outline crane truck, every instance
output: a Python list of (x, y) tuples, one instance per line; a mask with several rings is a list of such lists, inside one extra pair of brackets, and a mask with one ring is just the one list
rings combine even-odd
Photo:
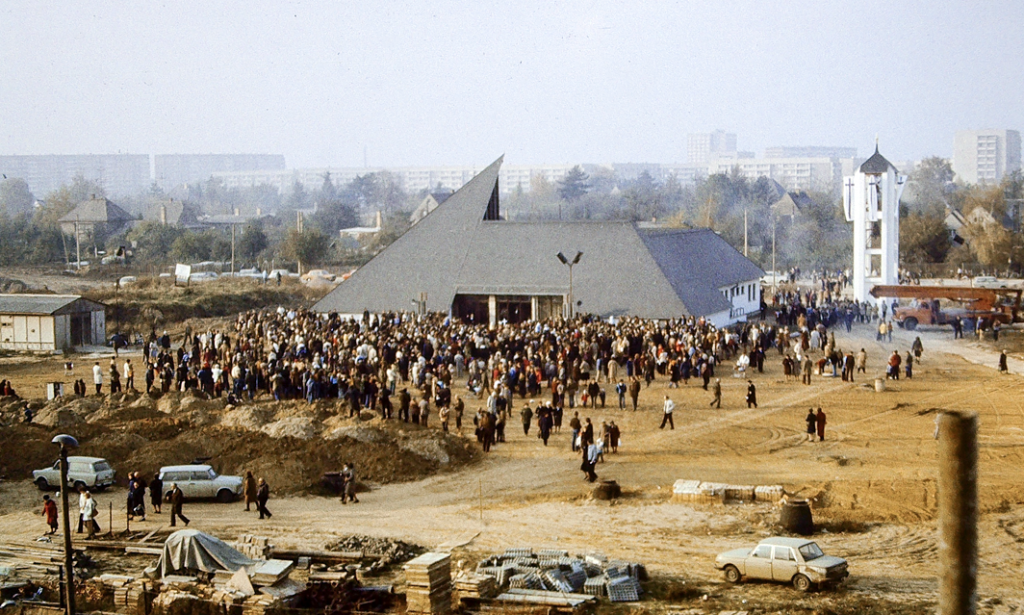
[[(909, 299), (911, 303), (893, 308), (893, 320), (906, 329), (913, 330), (919, 325), (940, 325), (951, 324), (958, 318), (980, 319), (989, 323), (997, 321), (1007, 324), (1018, 320), (1023, 290), (1016, 288), (995, 289), (947, 286), (908, 286), (878, 285), (871, 289), (870, 294), (877, 298)], [(964, 307), (942, 307), (941, 300), (959, 303)]]

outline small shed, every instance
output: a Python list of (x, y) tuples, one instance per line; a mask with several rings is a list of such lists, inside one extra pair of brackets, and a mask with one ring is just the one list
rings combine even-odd
[(0, 294), (0, 349), (26, 351), (57, 351), (78, 346), (105, 344), (106, 333), (105, 322), (105, 305), (73, 295), (4, 294)]

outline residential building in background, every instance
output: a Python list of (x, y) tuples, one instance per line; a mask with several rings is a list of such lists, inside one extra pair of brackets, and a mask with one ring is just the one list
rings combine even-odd
[(1016, 130), (962, 130), (955, 134), (952, 166), (956, 181), (967, 184), (999, 183), (1004, 176), (1021, 169), (1021, 139), (1020, 132)]
[(753, 181), (762, 176), (775, 181), (790, 190), (804, 190), (827, 191), (832, 189), (842, 176), (842, 165), (840, 159), (825, 157), (791, 158), (765, 158), (744, 159), (714, 159), (708, 163), (707, 174), (729, 174), (734, 169), (738, 169), (740, 174)]
[(721, 130), (716, 130), (710, 133), (692, 133), (687, 135), (687, 159), (688, 163), (700, 164), (709, 162), (715, 156), (737, 152), (737, 138), (735, 133), (727, 133)]
[(148, 154), (134, 155), (126, 154), (90, 155), (0, 155), (0, 173), (10, 178), (23, 178), (28, 184), (30, 189), (37, 198), (42, 199), (50, 192), (72, 182), (75, 176), (79, 175), (102, 186), (109, 196), (133, 195), (149, 187), (151, 182), (150, 171), (150, 158)]
[(282, 171), (286, 169), (285, 156), (274, 154), (158, 154), (153, 157), (153, 178), (161, 188), (167, 189), (195, 182), (205, 182), (216, 172), (257, 171), (271, 170)]
[(811, 146), (777, 146), (764, 149), (764, 158), (814, 158), (818, 157), (841, 158), (853, 159), (857, 157), (857, 149), (852, 147)]

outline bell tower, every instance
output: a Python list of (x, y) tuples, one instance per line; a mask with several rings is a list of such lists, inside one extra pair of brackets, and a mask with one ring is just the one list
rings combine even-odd
[(854, 223), (852, 281), (854, 298), (858, 301), (869, 301), (869, 292), (874, 285), (894, 285), (898, 283), (899, 252), (899, 203), (906, 180), (888, 160), (879, 153), (877, 143), (874, 154), (859, 167), (853, 176), (844, 177), (843, 190), (843, 203), (847, 221)]

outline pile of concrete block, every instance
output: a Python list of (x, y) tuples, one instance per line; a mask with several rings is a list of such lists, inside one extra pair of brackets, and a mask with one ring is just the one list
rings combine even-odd
[(457, 597), (461, 600), (462, 598), (489, 599), (497, 595), (498, 591), (498, 586), (493, 576), (468, 572), (462, 572), (454, 581), (454, 588), (457, 593)]
[(451, 588), (452, 590), (450, 556), (446, 553), (426, 553), (407, 562), (403, 567), (405, 571), (407, 588), (406, 592), (407, 612), (434, 615), (445, 615), (450, 612), (452, 605)]
[(523, 592), (506, 592), (516, 594), (544, 592), (602, 597), (607, 596), (613, 601), (637, 601), (642, 590), (640, 581), (646, 577), (646, 570), (641, 563), (611, 560), (600, 554), (589, 554), (573, 557), (566, 551), (556, 550), (542, 550), (535, 553), (530, 549), (516, 548), (499, 555), (493, 555), (481, 561), (477, 567), (477, 573), (494, 577), (497, 586)]
[(750, 485), (738, 485), (686, 479), (680, 479), (673, 484), (673, 499), (680, 501), (712, 503), (710, 502), (737, 501), (751, 502), (758, 501), (777, 502), (782, 498), (784, 491), (781, 485), (754, 486)]
[(259, 560), (269, 559), (271, 551), (274, 547), (269, 542), (269, 537), (248, 534), (240, 535), (236, 542), (230, 545), (250, 559)]

